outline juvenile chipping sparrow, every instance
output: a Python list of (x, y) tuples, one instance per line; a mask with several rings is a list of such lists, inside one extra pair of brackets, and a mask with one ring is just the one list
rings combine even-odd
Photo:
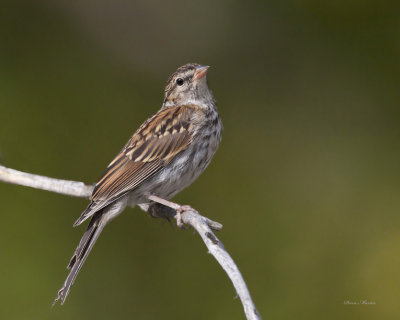
[[(58, 292), (55, 303), (59, 300), (63, 304), (75, 279), (88, 255), (106, 224), (121, 213), (126, 206), (145, 205), (150, 205), (149, 195), (153, 195), (163, 199), (169, 199), (188, 186), (201, 174), (210, 162), (218, 147), (221, 139), (222, 125), (212, 93), (208, 87), (206, 76), (209, 67), (196, 64), (187, 64), (177, 69), (169, 78), (166, 85), (164, 99), (161, 109), (153, 116), (144, 122), (134, 134), (122, 150), (108, 166), (104, 174), (97, 183), (91, 196), (91, 203), (74, 224), (75, 227), (91, 217), (89, 225), (71, 259), (68, 266), (70, 272), (62, 287)], [(177, 214), (185, 210), (184, 206)]]

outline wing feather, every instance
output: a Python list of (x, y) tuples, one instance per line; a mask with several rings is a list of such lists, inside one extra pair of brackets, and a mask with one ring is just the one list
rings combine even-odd
[(74, 225), (80, 224), (96, 212), (137, 187), (171, 162), (174, 157), (188, 147), (191, 141), (193, 134), (193, 125), (191, 121), (194, 115), (199, 112), (196, 106), (188, 105), (163, 109), (145, 122), (136, 132), (121, 151), (109, 165), (104, 173), (96, 185), (91, 198), (91, 203)]

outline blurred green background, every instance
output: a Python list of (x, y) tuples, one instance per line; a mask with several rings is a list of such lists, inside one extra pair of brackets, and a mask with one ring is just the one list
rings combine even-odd
[[(0, 162), (9, 167), (34, 173), (91, 183), (97, 180), (109, 162), (140, 124), (161, 106), (164, 83), (171, 72), (184, 63), (195, 62), (210, 65), (209, 82), (216, 97), (225, 128), (222, 145), (210, 166), (197, 182), (174, 199), (178, 202), (192, 205), (203, 214), (224, 224), (224, 229), (218, 235), (241, 269), (263, 319), (400, 319), (400, 204), (399, 200), (400, 184), (400, 3), (395, 1), (197, 1), (114, 1), (0, 1)], [(87, 205), (87, 201), (0, 182), (1, 215), (0, 234), (0, 319), (244, 319), (242, 307), (228, 278), (207, 251), (199, 237), (191, 231), (183, 231), (151, 218), (137, 208), (128, 210), (105, 229), (78, 278), (64, 307), (49, 308), (67, 274), (65, 267), (85, 228), (72, 229), (72, 224)], [(346, 305), (345, 301), (359, 302), (365, 299), (375, 305)]]

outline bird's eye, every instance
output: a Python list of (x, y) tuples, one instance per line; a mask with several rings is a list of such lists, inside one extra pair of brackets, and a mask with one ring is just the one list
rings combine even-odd
[(182, 86), (184, 82), (185, 81), (181, 78), (177, 78), (176, 81), (176, 82), (178, 86)]

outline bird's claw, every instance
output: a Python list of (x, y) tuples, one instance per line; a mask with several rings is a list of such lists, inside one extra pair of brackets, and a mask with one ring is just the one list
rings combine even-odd
[(177, 226), (182, 229), (188, 229), (186, 228), (185, 228), (182, 217), (182, 213), (186, 212), (187, 211), (194, 211), (192, 210), (194, 209), (187, 205), (182, 205), (176, 210), (177, 216)]

